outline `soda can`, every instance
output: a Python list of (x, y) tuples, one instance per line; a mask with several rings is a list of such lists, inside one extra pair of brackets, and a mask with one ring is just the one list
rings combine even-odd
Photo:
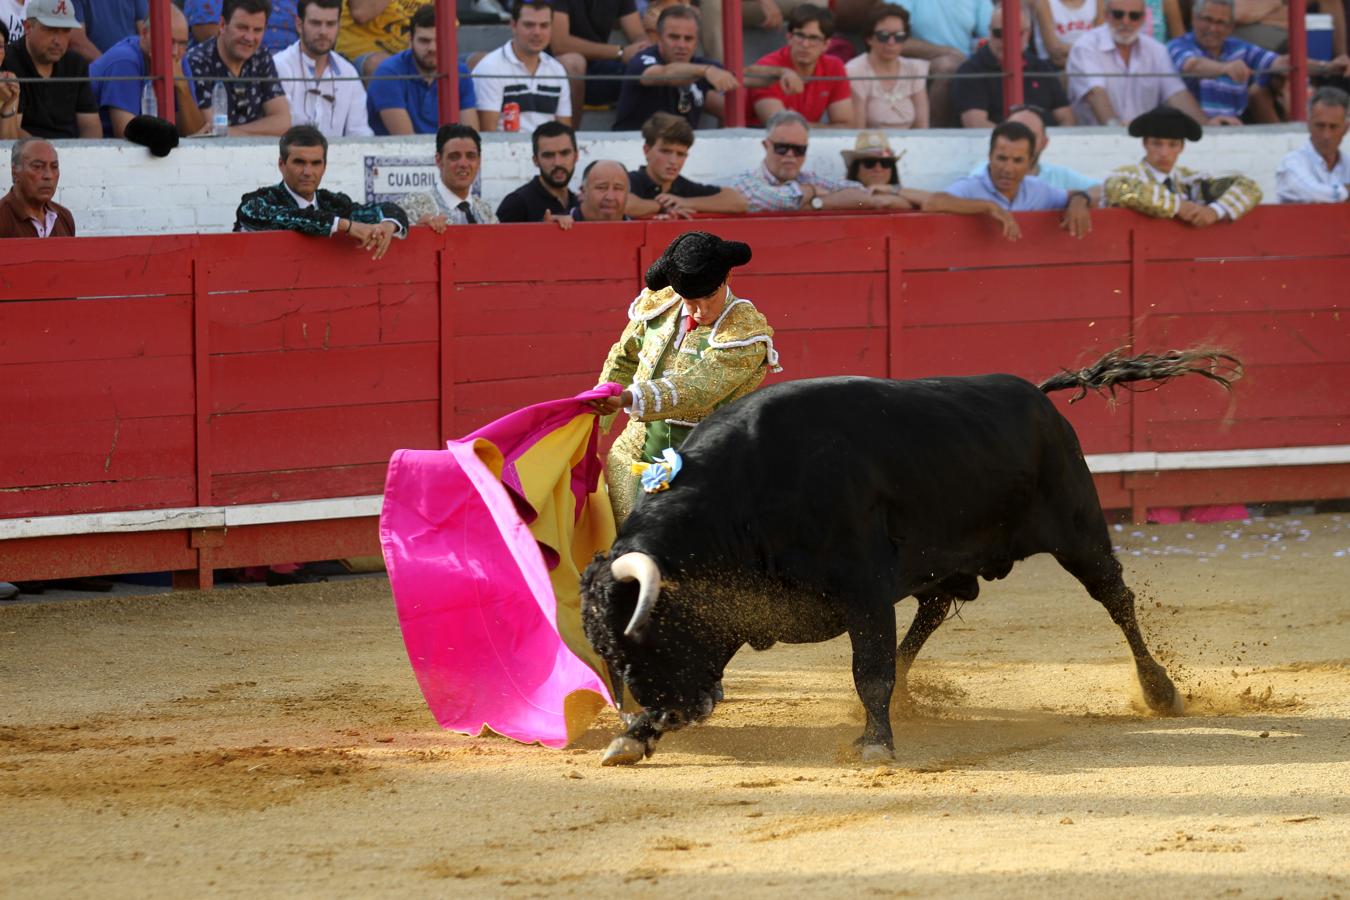
[(501, 127), (504, 132), (518, 132), (520, 128), (520, 105), (514, 101), (503, 104), (501, 118)]

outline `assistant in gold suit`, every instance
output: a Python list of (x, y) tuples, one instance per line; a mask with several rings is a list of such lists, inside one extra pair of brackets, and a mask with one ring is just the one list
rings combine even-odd
[(687, 232), (676, 238), (646, 273), (646, 287), (629, 307), (627, 326), (608, 354), (598, 382), (616, 382), (626, 387), (621, 395), (593, 402), (598, 412), (611, 417), (623, 409), (629, 418), (607, 459), (607, 482), (617, 525), (631, 512), (640, 489), (631, 465), (656, 459), (668, 448), (677, 449), (696, 424), (718, 408), (756, 389), (770, 371), (780, 371), (772, 339), (774, 331), (750, 301), (735, 296), (728, 285), (730, 270), (751, 260), (750, 247), (742, 242), (726, 241), (706, 232)]

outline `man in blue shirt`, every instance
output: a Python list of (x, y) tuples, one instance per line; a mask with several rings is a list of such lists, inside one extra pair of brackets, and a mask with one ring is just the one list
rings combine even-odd
[(977, 41), (986, 38), (993, 9), (992, 0), (907, 0), (902, 5), (909, 10), (910, 37), (901, 47), (904, 56), (928, 61), (931, 80), (929, 86), (930, 119), (931, 127), (961, 127), (951, 100), (951, 81), (947, 76), (953, 75), (976, 47)]
[(1035, 136), (1026, 125), (1012, 121), (999, 124), (992, 131), (988, 166), (980, 174), (959, 179), (944, 191), (932, 194), (923, 205), (924, 212), (943, 212), (967, 215), (987, 215), (998, 221), (1007, 240), (1019, 240), (1022, 231), (1010, 212), (1061, 209), (1065, 211), (1060, 225), (1076, 238), (1084, 237), (1091, 229), (1089, 208), (1091, 203), (1088, 193), (1081, 191), (1068, 192), (1052, 186), (1029, 174), (1034, 158)]
[[(92, 78), (107, 77), (135, 77), (136, 81), (92, 81), (92, 87), (99, 110), (104, 137), (121, 138), (129, 121), (142, 112), (141, 106), (144, 87), (149, 77), (151, 43), (149, 22), (144, 20), (139, 24), (139, 35), (132, 35), (112, 45), (100, 58), (90, 65), (89, 73)], [(179, 135), (191, 135), (201, 130), (206, 118), (196, 103), (187, 80), (176, 80), (174, 86), (176, 118)], [(170, 6), (173, 60), (176, 68), (188, 44), (188, 28), (185, 16), (176, 6)]]
[[(367, 105), (371, 127), (377, 135), (434, 134), (440, 126), (437, 88), (435, 81), (437, 70), (437, 51), (435, 27), (435, 7), (428, 4), (417, 11), (410, 21), (410, 48), (390, 57), (378, 66), (367, 92)], [(462, 60), (458, 62), (460, 123), (478, 129), (479, 123), (475, 95), (467, 66)]]
[(1235, 13), (1231, 0), (1199, 0), (1192, 12), (1193, 30), (1170, 41), (1167, 46), (1174, 65), (1185, 77), (1186, 86), (1199, 102), (1210, 124), (1239, 125), (1251, 97), (1263, 109), (1272, 109), (1271, 75), (1263, 70), (1288, 63), (1287, 58), (1253, 44), (1231, 37), (1235, 26)]

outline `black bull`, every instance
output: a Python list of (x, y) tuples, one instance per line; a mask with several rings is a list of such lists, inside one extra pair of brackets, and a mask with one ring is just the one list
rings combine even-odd
[[(852, 644), (854, 681), (867, 715), (860, 743), (864, 758), (887, 758), (895, 750), (888, 706), (922, 646), (944, 619), (953, 600), (975, 598), (979, 579), (1003, 578), (1017, 561), (1047, 551), (1104, 607), (1126, 637), (1147, 704), (1158, 713), (1181, 712), (1180, 697), (1162, 665), (1153, 659), (1136, 623), (1133, 594), (1123, 581), (1096, 492), (1075, 432), (1045, 394), (1067, 388), (1111, 390), (1118, 384), (1200, 374), (1226, 385), (1241, 372), (1237, 361), (1220, 353), (1194, 351), (1153, 356), (1108, 356), (1091, 368), (1057, 375), (1039, 386), (1008, 374), (901, 381), (842, 377), (786, 382), (757, 391), (700, 423), (681, 448), (683, 469), (667, 491), (646, 496), (623, 524), (609, 553), (598, 555), (582, 576), (584, 633), (642, 710), (606, 752), (605, 763), (633, 763), (650, 754), (660, 734), (707, 717), (719, 697), (723, 669), (742, 645), (820, 642), (847, 632)], [(913, 622), (898, 648), (894, 604), (912, 594), (919, 603)]]

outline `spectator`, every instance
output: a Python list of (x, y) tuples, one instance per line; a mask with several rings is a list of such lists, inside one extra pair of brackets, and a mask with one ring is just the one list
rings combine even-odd
[(738, 83), (734, 76), (708, 59), (693, 55), (698, 41), (699, 22), (697, 13), (690, 6), (677, 5), (665, 8), (658, 19), (658, 45), (639, 52), (628, 65), (627, 74), (641, 79), (623, 82), (613, 130), (638, 130), (654, 113), (663, 112), (684, 116), (692, 127), (697, 128), (704, 108), (720, 119), (724, 118), (723, 92), (736, 89)]
[[(1071, 192), (1080, 191), (1088, 193), (1094, 207), (1100, 203), (1102, 189), (1100, 183), (1067, 167), (1043, 161), (1043, 155), (1050, 141), (1046, 129), (1051, 122), (1049, 112), (1043, 108), (1024, 104), (1014, 108), (1004, 121), (1021, 123), (1031, 130), (1035, 139), (1032, 164), (1029, 174), (1052, 186)], [(986, 168), (986, 163), (979, 163), (971, 171), (970, 175), (977, 175)]]
[[(369, 121), (376, 135), (435, 134), (440, 124), (438, 96), (435, 80), (437, 72), (437, 49), (434, 4), (423, 4), (412, 17), (410, 47), (386, 59), (376, 70), (376, 80), (369, 85), (367, 104)], [(475, 128), (479, 125), (474, 88), (467, 66), (462, 60), (458, 62), (460, 122)]]
[(929, 65), (925, 60), (903, 58), (901, 51), (910, 33), (910, 15), (903, 6), (889, 3), (877, 6), (872, 14), (864, 36), (867, 52), (852, 59), (844, 67), (849, 78), (855, 125), (869, 128), (928, 128), (929, 111), (926, 81)]
[(293, 124), (314, 125), (329, 138), (372, 135), (366, 105), (366, 92), (353, 65), (335, 51), (342, 0), (299, 0), (297, 7), (298, 41), (276, 54), (274, 61), (278, 74), (283, 79), (282, 84), (289, 103)]
[[(1185, 76), (1188, 89), (1194, 94), (1210, 125), (1240, 125), (1250, 102), (1252, 115), (1256, 122), (1279, 122), (1271, 73), (1262, 70), (1287, 67), (1290, 58), (1233, 37), (1235, 17), (1233, 0), (1198, 0), (1192, 12), (1193, 31), (1171, 41), (1167, 47), (1174, 63)], [(1343, 56), (1329, 62), (1309, 60), (1309, 70), (1315, 74), (1345, 74), (1350, 67), (1350, 58)]]
[(116, 44), (128, 37), (136, 37), (139, 22), (149, 18), (148, 0), (72, 0), (76, 17), (82, 23), (85, 41), (81, 42), (73, 37), (72, 48), (85, 57), (91, 63)]
[(1146, 0), (1145, 32), (1161, 43), (1166, 43), (1170, 39), (1181, 35), (1185, 30), (1183, 17), (1179, 0)]
[[(667, 8), (677, 5), (684, 5), (681, 0), (649, 0), (640, 14), (646, 40), (651, 45), (656, 45), (658, 34), (658, 23), (661, 13)], [(706, 35), (707, 25), (700, 24), (700, 44), (706, 48), (707, 44)], [(701, 5), (702, 15), (707, 15), (706, 7)], [(720, 59), (720, 53), (716, 58)]]
[[(1236, 28), (1234, 37), (1281, 54), (1288, 52), (1288, 20), (1289, 12), (1287, 0), (1236, 0), (1235, 9)], [(1308, 0), (1306, 7), (1308, 11), (1319, 11), (1332, 16), (1333, 32), (1333, 56), (1339, 56), (1347, 53), (1346, 38), (1346, 9), (1339, 0)]]
[[(269, 0), (270, 7), (261, 44), (274, 57), (298, 39), (298, 0)], [(222, 12), (222, 0), (184, 0), (183, 6), (191, 31), (193, 44), (205, 43), (217, 38), (221, 30)]]
[(498, 130), (502, 111), (509, 102), (519, 106), (518, 130), (531, 132), (545, 122), (556, 120), (572, 124), (571, 94), (565, 81), (566, 71), (560, 62), (546, 52), (552, 33), (552, 4), (546, 0), (516, 0), (511, 12), (511, 40), (483, 57), (473, 69), (479, 121), (483, 132)]
[[(958, 69), (958, 74), (989, 76), (956, 81), (951, 90), (952, 104), (963, 128), (989, 128), (1004, 118), (1003, 80), (1004, 31), (1002, 23), (1002, 8), (993, 11), (990, 22), (988, 42), (973, 53)], [(1025, 17), (1021, 24), (1020, 43), (1023, 61), (1023, 87), (1025, 103), (1049, 110), (1058, 125), (1074, 125), (1075, 120), (1058, 73), (1051, 64), (1033, 55), (1029, 50), (1030, 22)]]
[(479, 197), (471, 194), (481, 167), (481, 137), (475, 129), (460, 123), (441, 126), (436, 135), (436, 161), (441, 175), (434, 193), (415, 193), (404, 196), (399, 202), (412, 224), (429, 226), (440, 235), (448, 225), (495, 224), (499, 221), (491, 207)]
[(17, 140), (20, 136), (21, 118), (19, 114), (20, 104), (20, 86), (14, 73), (3, 69), (6, 52), (5, 40), (0, 34), (0, 140)]
[(930, 192), (912, 190), (902, 187), (898, 168), (899, 158), (892, 149), (884, 133), (872, 131), (862, 131), (857, 135), (853, 149), (841, 151), (848, 181), (856, 182), (872, 192), (898, 195), (915, 207), (921, 207), (928, 197)]
[[(20, 79), (55, 79), (88, 78), (88, 63), (69, 47), (72, 32), (80, 28), (68, 0), (28, 0), (23, 41), (8, 46), (3, 67)], [(89, 82), (56, 81), (20, 84), (19, 111), (21, 116), (20, 135), (47, 138), (96, 138), (101, 136), (97, 105)]]
[(411, 20), (416, 12), (425, 4), (427, 0), (344, 0), (341, 17), (337, 49), (345, 58), (350, 59), (365, 78), (373, 75), (381, 63), (393, 55), (409, 49), (410, 43)]
[(565, 216), (577, 203), (577, 196), (568, 188), (578, 159), (575, 132), (571, 127), (560, 122), (546, 122), (532, 132), (533, 161), (539, 171), (538, 176), (506, 196), (498, 206), (497, 217), (502, 223), (514, 223), (550, 221), (559, 216)]
[(808, 149), (809, 125), (803, 116), (795, 110), (781, 110), (770, 117), (763, 142), (766, 157), (761, 165), (736, 177), (731, 186), (747, 198), (749, 212), (801, 210), (912, 208), (913, 204), (901, 197), (870, 192), (857, 184), (801, 171)]
[(555, 220), (563, 230), (568, 230), (573, 222), (611, 222), (627, 220), (626, 207), (628, 192), (628, 175), (622, 164), (611, 160), (597, 160), (590, 163), (583, 172), (582, 186), (577, 205), (572, 208), (568, 217), (560, 217)]
[[(142, 113), (141, 103), (145, 84), (149, 83), (151, 43), (149, 19), (138, 22), (138, 34), (126, 38), (112, 46), (90, 66), (90, 75), (95, 78), (106, 77), (134, 78), (138, 80), (96, 81), (92, 84), (104, 137), (123, 138), (128, 121)], [(175, 79), (174, 85), (177, 133), (187, 136), (202, 131), (206, 121), (192, 94), (190, 83), (183, 79)], [(172, 36), (172, 57), (175, 65), (179, 64), (188, 45), (188, 27), (183, 13), (176, 7), (171, 6), (169, 11)]]
[(1091, 199), (1084, 191), (1068, 192), (1052, 186), (1029, 174), (1034, 161), (1035, 138), (1031, 130), (1019, 122), (1004, 122), (992, 130), (988, 164), (979, 175), (967, 176), (950, 185), (945, 191), (932, 194), (922, 208), (927, 212), (943, 212), (968, 215), (988, 215), (1000, 223), (1005, 238), (1015, 241), (1021, 237), (1020, 227), (1011, 214), (1017, 211), (1064, 210), (1060, 226), (1076, 238), (1081, 238), (1091, 231), (1090, 213)]
[(907, 5), (911, 15), (911, 35), (904, 47), (904, 56), (929, 61), (930, 82), (929, 87), (930, 119), (935, 127), (954, 127), (958, 122), (950, 104), (951, 77), (975, 48), (977, 41), (987, 36), (987, 27), (993, 7), (990, 0), (909, 0)]
[(1057, 69), (1064, 70), (1072, 44), (1089, 30), (1103, 24), (1105, 15), (1105, 0), (1035, 0), (1036, 34), (1035, 38), (1037, 55), (1048, 61)]
[(24, 25), (26, 17), (23, 0), (0, 0), (0, 44), (17, 44), (24, 35)]
[[(830, 127), (854, 127), (853, 102), (843, 62), (824, 52), (834, 28), (831, 12), (807, 2), (794, 9), (788, 17), (788, 45), (762, 57), (752, 66), (746, 69), (747, 85), (759, 84), (748, 91), (749, 125), (765, 123), (776, 113), (785, 109), (800, 113), (810, 123), (820, 123), (827, 115)], [(818, 78), (839, 79), (831, 81), (811, 80)]]
[[(193, 82), (198, 105), (203, 110), (211, 110), (213, 89), (216, 83), (224, 84), (229, 98), (228, 122), (230, 135), (281, 135), (291, 126), (290, 106), (277, 79), (277, 71), (269, 51), (259, 46), (269, 8), (268, 0), (224, 0), (220, 32), (215, 39), (191, 48), (183, 59), (184, 72)], [(240, 77), (264, 79), (259, 81), (231, 82), (223, 79)]]
[[(563, 66), (572, 80), (570, 84), (574, 126), (580, 128), (584, 106), (589, 103), (595, 106), (610, 106), (620, 98), (621, 82), (615, 80), (581, 81), (582, 76), (613, 76), (623, 74), (636, 55), (650, 46), (634, 0), (557, 0), (554, 7), (551, 51)], [(616, 24), (622, 31), (627, 44), (613, 45), (608, 42)]]
[[(742, 0), (742, 22), (745, 29), (758, 28), (772, 33), (784, 25), (784, 16), (807, 0)], [(699, 6), (702, 18), (701, 29), (701, 42), (704, 53), (707, 57), (725, 62), (724, 43), (722, 30), (723, 0), (701, 0)]]
[(396, 203), (357, 205), (345, 194), (320, 189), (326, 167), (327, 140), (315, 126), (302, 125), (288, 129), (281, 139), (278, 167), (282, 175), (282, 183), (244, 194), (236, 212), (235, 231), (265, 231), (288, 230), (307, 235), (329, 237), (342, 233), (348, 234), (361, 248), (369, 250), (373, 259), (379, 259), (386, 253), (393, 238), (407, 236), (407, 216)]
[(1141, 32), (1145, 13), (1143, 0), (1107, 0), (1107, 23), (1091, 30), (1074, 44), (1068, 61), (1069, 91), (1075, 117), (1079, 123), (1115, 125), (1127, 124), (1137, 116), (1161, 104), (1175, 106), (1190, 115), (1198, 122), (1203, 119), (1202, 111), (1175, 71), (1165, 46)]
[(695, 132), (683, 117), (659, 111), (644, 124), (642, 129), (645, 166), (629, 173), (629, 213), (639, 217), (662, 213), (685, 216), (695, 213), (739, 214), (746, 212), (748, 205), (746, 198), (731, 188), (693, 182), (683, 177), (681, 172), (695, 139)]
[(12, 188), (0, 201), (0, 238), (20, 238), (73, 237), (77, 233), (72, 213), (53, 199), (59, 182), (59, 162), (56, 148), (46, 140), (38, 138), (23, 138), (10, 147)]
[(1105, 182), (1106, 205), (1128, 208), (1152, 217), (1176, 218), (1196, 227), (1205, 227), (1225, 219), (1236, 220), (1260, 203), (1262, 192), (1255, 182), (1242, 175), (1214, 179), (1175, 164), (1187, 140), (1198, 141), (1202, 136), (1202, 128), (1195, 120), (1173, 107), (1161, 106), (1133, 119), (1129, 129), (1130, 135), (1143, 138), (1145, 157), (1139, 164), (1118, 168)]
[(1350, 158), (1340, 152), (1340, 145), (1350, 127), (1347, 117), (1347, 109), (1350, 105), (1350, 95), (1338, 88), (1322, 87), (1313, 95), (1308, 120), (1309, 142), (1284, 157), (1277, 170), (1276, 181), (1279, 201), (1283, 203), (1321, 203), (1344, 202), (1350, 199)]

